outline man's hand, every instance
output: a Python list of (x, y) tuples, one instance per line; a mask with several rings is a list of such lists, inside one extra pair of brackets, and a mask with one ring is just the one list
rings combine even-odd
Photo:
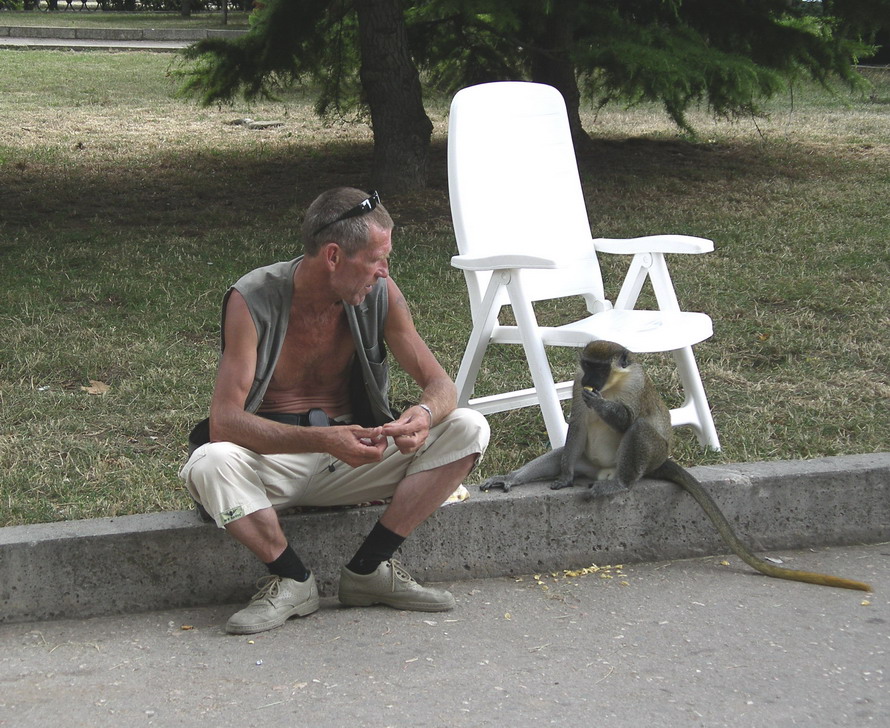
[(387, 446), (387, 440), (380, 427), (366, 428), (356, 425), (325, 428), (325, 432), (334, 438), (326, 450), (333, 456), (352, 467), (363, 465), (380, 461)]
[(431, 425), (431, 416), (429, 412), (420, 406), (416, 405), (404, 411), (399, 419), (384, 425), (380, 428), (384, 436), (393, 438), (394, 443), (402, 454), (410, 454), (416, 452), (423, 446), (427, 439)]

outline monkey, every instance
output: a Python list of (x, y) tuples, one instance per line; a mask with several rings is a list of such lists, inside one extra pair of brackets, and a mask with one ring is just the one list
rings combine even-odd
[(480, 486), (483, 491), (498, 487), (507, 492), (514, 486), (536, 481), (552, 481), (551, 489), (572, 487), (577, 476), (589, 477), (595, 481), (587, 492), (590, 499), (625, 491), (645, 476), (672, 481), (686, 490), (699, 504), (733, 552), (752, 568), (768, 576), (836, 587), (872, 591), (869, 584), (828, 575), (779, 567), (754, 555), (736, 535), (729, 522), (703, 486), (686, 470), (669, 457), (672, 437), (672, 428), (669, 410), (641, 365), (630, 351), (619, 344), (603, 340), (596, 340), (587, 344), (581, 353), (573, 384), (571, 409), (565, 445), (550, 451), (508, 474), (490, 477)]

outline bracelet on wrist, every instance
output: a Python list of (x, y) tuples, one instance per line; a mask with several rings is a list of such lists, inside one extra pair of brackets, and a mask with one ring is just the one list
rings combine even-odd
[(430, 420), (430, 427), (432, 427), (434, 419), (432, 411), (430, 407), (425, 404), (421, 403), (417, 405), (421, 408), (426, 411), (429, 416)]

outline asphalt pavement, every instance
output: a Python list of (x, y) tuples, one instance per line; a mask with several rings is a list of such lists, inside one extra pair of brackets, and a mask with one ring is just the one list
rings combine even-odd
[(759, 575), (731, 556), (605, 568), (585, 574), (546, 574), (445, 583), (456, 595), (457, 609), (443, 614), (406, 613), (383, 607), (347, 609), (327, 597), (318, 613), (256, 636), (228, 636), (223, 631), (225, 620), (240, 604), (68, 621), (0, 625), (0, 726), (32, 727), (177, 726), (247, 727), (268, 725), (405, 727), (558, 726), (885, 726), (890, 725), (890, 544), (772, 553), (788, 566), (826, 572), (871, 582), (874, 594), (773, 579)]

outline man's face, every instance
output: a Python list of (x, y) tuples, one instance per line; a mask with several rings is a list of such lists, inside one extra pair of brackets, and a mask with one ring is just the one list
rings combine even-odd
[(351, 258), (343, 256), (334, 273), (333, 284), (340, 298), (351, 305), (358, 305), (367, 296), (378, 279), (389, 277), (388, 259), (392, 249), (391, 230), (383, 230), (372, 225), (370, 229), (370, 237), (368, 245)]

